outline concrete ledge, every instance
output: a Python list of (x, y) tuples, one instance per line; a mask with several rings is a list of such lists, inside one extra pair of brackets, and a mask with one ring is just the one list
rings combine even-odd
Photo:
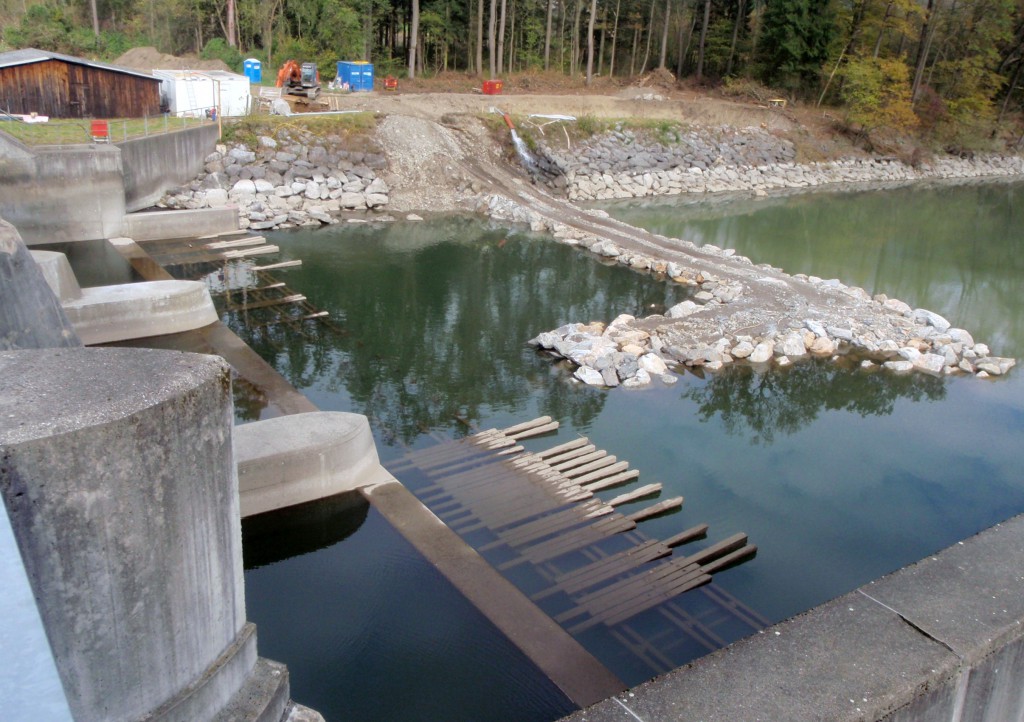
[(239, 228), (238, 209), (234, 207), (169, 211), (157, 211), (133, 213), (125, 215), (122, 223), (121, 234), (139, 241), (159, 240), (177, 238), (195, 237), (228, 232), (238, 232)]
[(32, 258), (39, 268), (46, 282), (62, 304), (79, 298), (83, 294), (65, 254), (52, 251), (38, 251), (31, 251)]
[(181, 332), (202, 327), (217, 321), (218, 317), (207, 288), (203, 283), (195, 281), (153, 281), (82, 289), (81, 297), (61, 305), (82, 342), (88, 345)]
[(289, 705), (289, 674), (285, 665), (259, 657), (250, 677), (224, 709), (214, 718), (214, 722), (234, 722), (239, 719), (248, 722), (280, 722), (285, 719)]
[(337, 412), (311, 412), (280, 417), (238, 426), (234, 428), (234, 444), (238, 470), (241, 516), (245, 517), (357, 489), (373, 482), (375, 473), (381, 468), (367, 419), (362, 415)]
[(895, 721), (1022, 720), (1024, 711), (1024, 516), (1020, 516), (817, 608), (566, 719), (596, 722), (686, 720), (891, 720)]

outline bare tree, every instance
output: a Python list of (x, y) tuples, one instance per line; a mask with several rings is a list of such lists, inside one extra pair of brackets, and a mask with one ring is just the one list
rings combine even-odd
[(408, 76), (410, 79), (415, 78), (417, 66), (416, 57), (417, 59), (419, 22), (420, 10), (419, 0), (412, 0), (412, 14), (410, 24), (410, 37), (408, 45), (409, 58), (408, 63)]
[(703, 69), (705, 53), (705, 45), (707, 32), (710, 16), (711, 0), (705, 0), (705, 4), (698, 53), (698, 64), (696, 72), (696, 78), (698, 82), (703, 81)]
[(666, 68), (667, 46), (668, 46), (670, 10), (671, 8), (671, 0), (666, 0), (665, 5), (665, 16), (662, 30), (661, 47), (658, 68), (662, 70)]
[(544, 68), (546, 72), (550, 67), (550, 52), (552, 29), (552, 23), (555, 0), (548, 0), (547, 9), (545, 37), (544, 58)]
[(587, 37), (587, 56), (586, 79), (586, 85), (591, 85), (593, 74), (594, 46), (594, 34), (595, 20), (597, 8), (597, 0), (591, 0)]

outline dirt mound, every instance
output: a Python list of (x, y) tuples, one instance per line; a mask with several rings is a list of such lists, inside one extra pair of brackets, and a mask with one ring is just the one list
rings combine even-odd
[(228, 65), (219, 59), (205, 60), (188, 56), (182, 57), (161, 53), (156, 48), (148, 46), (134, 48), (124, 53), (114, 61), (114, 65), (147, 72), (151, 72), (156, 69), (177, 70), (183, 69), (196, 70), (219, 70), (234, 72)]

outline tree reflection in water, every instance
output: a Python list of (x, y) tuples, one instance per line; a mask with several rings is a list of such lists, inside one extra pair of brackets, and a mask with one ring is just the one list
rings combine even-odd
[(752, 444), (771, 445), (777, 433), (790, 435), (817, 419), (821, 411), (838, 410), (853, 412), (863, 417), (890, 415), (899, 399), (940, 401), (947, 394), (943, 379), (920, 373), (897, 375), (879, 371), (871, 372), (855, 371), (827, 361), (812, 361), (789, 368), (763, 372), (746, 365), (736, 365), (710, 378), (705, 384), (690, 386), (682, 396), (697, 404), (700, 419), (706, 422), (719, 415), (724, 429), (732, 436), (750, 432)]
[(288, 286), (328, 312), (341, 334), (320, 330), (304, 338), (282, 326), (246, 329), (236, 313), (228, 322), (297, 388), (306, 392), (320, 408), (355, 411), (367, 415), (383, 443), (413, 444), (422, 434), (439, 429), (457, 435), (471, 432), (481, 420), (500, 415), (548, 414), (585, 429), (604, 406), (605, 394), (568, 385), (566, 372), (539, 360), (525, 341), (541, 332), (569, 322), (610, 319), (623, 312), (643, 315), (683, 300), (686, 290), (620, 267), (601, 265), (562, 245), (486, 225), (475, 219), (459, 218), (424, 224), (393, 224), (383, 227), (275, 234), (272, 242), (282, 247), (282, 258), (302, 258), (303, 266), (287, 275)]

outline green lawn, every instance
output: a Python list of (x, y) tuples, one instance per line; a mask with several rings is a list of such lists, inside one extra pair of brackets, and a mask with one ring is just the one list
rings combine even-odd
[[(45, 123), (27, 123), (9, 120), (0, 122), (0, 131), (6, 132), (26, 145), (53, 145), (93, 143), (90, 119), (52, 119)], [(180, 130), (213, 122), (207, 119), (183, 118), (161, 116), (154, 118), (108, 119), (109, 139), (113, 142)]]

